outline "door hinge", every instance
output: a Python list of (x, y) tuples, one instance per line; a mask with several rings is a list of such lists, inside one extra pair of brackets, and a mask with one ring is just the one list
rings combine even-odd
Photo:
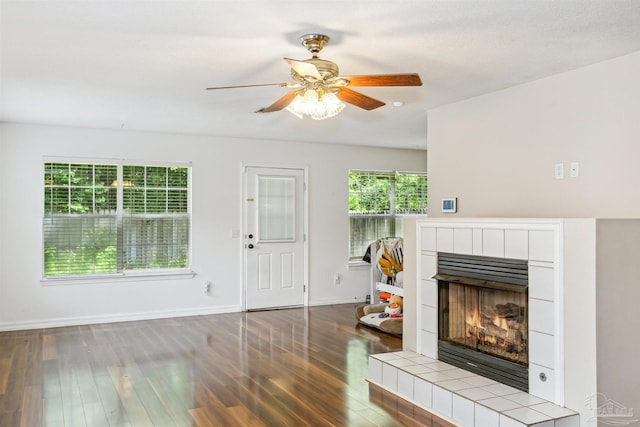
[(303, 292), (306, 293), (306, 285), (303, 285)]

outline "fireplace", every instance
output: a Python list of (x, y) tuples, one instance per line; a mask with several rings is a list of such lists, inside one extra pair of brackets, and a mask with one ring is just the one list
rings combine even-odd
[(438, 358), (443, 361), (528, 392), (528, 263), (524, 260), (453, 254), (449, 253), (438, 253), (438, 271), (435, 277), (438, 281), (439, 317), (438, 330)]

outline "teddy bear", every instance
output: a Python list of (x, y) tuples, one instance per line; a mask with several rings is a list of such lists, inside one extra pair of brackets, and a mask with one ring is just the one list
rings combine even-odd
[(402, 311), (403, 298), (397, 295), (392, 295), (386, 307), (385, 306), (384, 312), (390, 315), (399, 315), (403, 312)]

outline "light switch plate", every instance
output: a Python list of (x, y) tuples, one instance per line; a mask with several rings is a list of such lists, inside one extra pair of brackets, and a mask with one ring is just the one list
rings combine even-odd
[(554, 167), (554, 173), (555, 179), (563, 179), (564, 177), (564, 164), (562, 163), (556, 163)]

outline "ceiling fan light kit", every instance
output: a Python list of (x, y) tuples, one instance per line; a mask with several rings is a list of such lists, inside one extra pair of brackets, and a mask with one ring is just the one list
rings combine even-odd
[(341, 102), (333, 92), (324, 88), (310, 89), (305, 90), (303, 96), (298, 91), (293, 100), (286, 108), (286, 109), (302, 120), (306, 114), (315, 120), (323, 120), (337, 115), (345, 108), (345, 104)]
[(302, 119), (306, 114), (315, 120), (321, 120), (338, 115), (345, 107), (345, 102), (366, 110), (372, 110), (385, 105), (385, 103), (353, 90), (347, 87), (402, 86), (421, 86), (422, 82), (418, 74), (413, 73), (401, 74), (339, 76), (339, 68), (334, 62), (318, 58), (319, 52), (328, 44), (330, 37), (320, 34), (308, 34), (301, 37), (301, 43), (312, 54), (312, 58), (305, 60), (299, 60), (284, 58), (291, 67), (291, 75), (293, 82), (206, 88), (209, 90), (226, 89), (243, 87), (272, 86), (288, 87), (293, 89), (271, 105), (256, 111), (262, 113), (278, 111), (285, 109)]

